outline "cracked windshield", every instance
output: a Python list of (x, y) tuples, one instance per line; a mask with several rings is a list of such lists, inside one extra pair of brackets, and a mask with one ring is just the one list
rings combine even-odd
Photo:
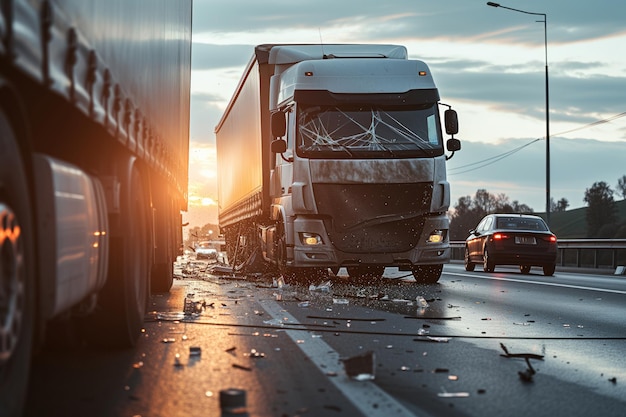
[(441, 148), (441, 142), (437, 124), (437, 106), (430, 104), (422, 106), (400, 107), (348, 106), (310, 107), (301, 112), (299, 116), (300, 151), (307, 156), (313, 157), (330, 153), (334, 156), (352, 156), (356, 155), (360, 157), (380, 155), (381, 152), (394, 155), (413, 156), (431, 152)]

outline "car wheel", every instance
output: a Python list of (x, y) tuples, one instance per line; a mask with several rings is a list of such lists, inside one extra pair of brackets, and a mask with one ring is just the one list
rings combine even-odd
[(531, 266), (527, 265), (521, 265), (519, 266), (520, 270), (520, 273), (526, 275), (530, 274)]
[(474, 263), (470, 261), (469, 249), (466, 246), (465, 251), (464, 261), (465, 269), (466, 271), (470, 272), (474, 271), (475, 267), (475, 265)]
[(483, 257), (483, 268), (484, 272), (493, 272), (495, 269), (495, 265), (491, 260), (487, 250), (485, 247)]
[(548, 265), (543, 265), (543, 270), (544, 276), (553, 276), (555, 271), (556, 265), (554, 264), (546, 264)]

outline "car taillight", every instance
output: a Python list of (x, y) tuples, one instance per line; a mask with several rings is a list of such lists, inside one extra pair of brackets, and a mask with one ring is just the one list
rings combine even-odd
[(505, 234), (501, 233), (496, 233), (493, 235), (493, 239), (495, 240), (499, 240), (506, 239), (509, 237)]
[(548, 240), (550, 241), (548, 242), (555, 243), (556, 243), (557, 239), (556, 237), (557, 236), (551, 235)]

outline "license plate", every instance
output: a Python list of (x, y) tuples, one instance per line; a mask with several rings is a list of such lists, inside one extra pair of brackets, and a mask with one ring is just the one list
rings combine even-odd
[(516, 236), (515, 239), (515, 243), (517, 244), (532, 245), (536, 245), (536, 238), (533, 236)]

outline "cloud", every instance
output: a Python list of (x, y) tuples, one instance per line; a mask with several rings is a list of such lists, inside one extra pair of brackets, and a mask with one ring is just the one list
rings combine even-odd
[(204, 70), (220, 68), (240, 67), (246, 65), (250, 59), (254, 50), (254, 45), (218, 45), (198, 42), (194, 42), (192, 46), (192, 70)]
[[(443, 3), (423, 0), (388, 0), (384, 2), (377, 0), (344, 1), (322, 0), (306, 3), (283, 0), (266, 0), (262, 2), (255, 0), (194, 0), (194, 17), (193, 28), (195, 33), (211, 33), (283, 31), (287, 27), (307, 28), (317, 36), (319, 28), (323, 32), (333, 27), (355, 21), (366, 24), (367, 30), (362, 33), (362, 38), (376, 40), (410, 36), (420, 39), (429, 39), (443, 37), (456, 40), (479, 37), (487, 33), (501, 33), (491, 41), (512, 41), (529, 44), (543, 44), (543, 36), (537, 37), (537, 31), (543, 33), (543, 26), (535, 22), (543, 17), (523, 14), (504, 9), (489, 8), (484, 0), (447, 0)], [(546, 13), (548, 17), (549, 38), (551, 42), (570, 43), (613, 36), (624, 33), (623, 17), (626, 13), (626, 3), (609, 0), (582, 1), (562, 0), (552, 0), (548, 2), (541, 0), (509, 0), (501, 3), (506, 6), (532, 12)]]

